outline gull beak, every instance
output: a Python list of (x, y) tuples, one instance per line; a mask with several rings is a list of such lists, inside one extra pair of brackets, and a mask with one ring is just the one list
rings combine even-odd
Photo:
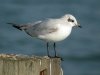
[(82, 27), (78, 22), (77, 26), (80, 28), (82, 28)]

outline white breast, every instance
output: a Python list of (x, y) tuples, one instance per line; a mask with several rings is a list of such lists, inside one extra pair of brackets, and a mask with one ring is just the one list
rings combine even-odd
[(61, 41), (68, 37), (71, 32), (72, 27), (71, 27), (64, 25), (61, 26), (60, 24), (58, 27), (58, 30), (55, 32), (48, 34), (44, 35), (40, 35), (39, 38), (46, 41), (53, 42)]

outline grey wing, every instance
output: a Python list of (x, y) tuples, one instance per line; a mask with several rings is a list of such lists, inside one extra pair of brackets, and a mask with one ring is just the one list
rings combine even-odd
[[(26, 30), (25, 30), (28, 35), (29, 33), (29, 35), (34, 37), (40, 35), (50, 34), (50, 33), (58, 31), (57, 30), (57, 26), (56, 28), (53, 24), (51, 25), (52, 24), (48, 22), (50, 21), (41, 22), (43, 21), (39, 22), (35, 24), (31, 27)], [(53, 26), (52, 27), (52, 25), (53, 25)]]

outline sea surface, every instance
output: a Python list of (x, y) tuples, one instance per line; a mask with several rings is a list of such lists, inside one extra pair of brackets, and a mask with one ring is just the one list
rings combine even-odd
[[(80, 24), (81, 24), (82, 28), (73, 28), (71, 35), (65, 40), (57, 43), (57, 51), (60, 57), (61, 56), (64, 60), (63, 62), (62, 60), (62, 65), (61, 65), (64, 72), (64, 75), (100, 75), (100, 0), (0, 0), (0, 55), (1, 53), (10, 54), (21, 54), (30, 55), (45, 56), (46, 54), (46, 43), (42, 41), (35, 38), (33, 38), (29, 36), (24, 32), (22, 32), (14, 28), (10, 25), (9, 25), (5, 23), (11, 22), (21, 24), (23, 24), (37, 21), (38, 20), (43, 20), (46, 18), (58, 18), (66, 14), (73, 14), (77, 19)], [(51, 54), (53, 57), (54, 53), (53, 50), (51, 48)]]

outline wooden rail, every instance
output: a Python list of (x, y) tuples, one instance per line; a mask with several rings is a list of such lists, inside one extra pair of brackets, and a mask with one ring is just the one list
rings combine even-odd
[(0, 54), (0, 75), (63, 75), (63, 73), (60, 63), (61, 65), (61, 60), (58, 58), (50, 58), (46, 56), (42, 57), (36, 56), (31, 56), (31, 57), (24, 55), (19, 55), (9, 54), (11, 55), (5, 54)]

